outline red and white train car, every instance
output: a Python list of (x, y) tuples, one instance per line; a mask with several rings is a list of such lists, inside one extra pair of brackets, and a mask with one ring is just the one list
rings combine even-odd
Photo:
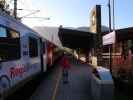
[[(59, 49), (54, 45), (41, 36), (36, 32), (26, 26), (17, 20), (10, 16), (4, 13), (1, 13), (0, 16), (0, 95), (3, 96), (7, 96), (11, 91), (12, 93), (12, 89), (16, 88), (20, 85), (22, 85), (19, 83), (24, 83), (38, 74), (42, 72), (46, 72), (48, 68), (47, 69), (48, 64), (49, 66), (53, 64), (53, 62), (54, 54), (58, 54), (56, 53), (59, 52)], [(56, 59), (58, 57), (57, 55)]]

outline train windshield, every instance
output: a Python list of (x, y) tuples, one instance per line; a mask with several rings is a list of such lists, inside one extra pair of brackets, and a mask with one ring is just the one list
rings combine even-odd
[(12, 30), (8, 30), (2, 27), (0, 27), (0, 62), (11, 60), (14, 60), (20, 58), (20, 38), (18, 34), (16, 34), (18, 33)]

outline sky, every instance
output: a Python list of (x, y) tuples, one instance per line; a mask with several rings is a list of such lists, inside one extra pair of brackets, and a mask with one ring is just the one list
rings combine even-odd
[[(21, 8), (26, 9), (22, 11), (18, 11), (20, 17), (33, 12), (29, 11), (30, 10), (39, 10), (41, 11), (37, 13), (29, 16), (27, 17), (43, 17), (43, 18), (48, 17), (51, 19), (49, 20), (42, 19), (36, 18), (23, 18), (23, 20), (22, 22), (31, 27), (36, 26), (57, 26), (62, 25), (65, 27), (71, 27), (90, 26), (90, 13), (93, 7), (97, 4), (101, 4), (102, 6), (102, 25), (108, 26), (108, 0), (18, 0), (18, 9)], [(120, 28), (131, 27), (133, 26), (133, 19), (132, 21), (133, 15), (133, 10), (132, 12), (133, 6), (133, 0), (114, 0), (115, 2), (115, 27), (116, 29)]]

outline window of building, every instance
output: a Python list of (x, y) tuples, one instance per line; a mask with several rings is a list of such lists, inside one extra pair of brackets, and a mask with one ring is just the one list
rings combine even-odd
[(125, 61), (128, 55), (128, 45), (127, 40), (123, 40), (125, 41), (122, 41), (122, 56), (124, 57)]
[(128, 42), (128, 46), (129, 50), (131, 50), (132, 55), (133, 53), (133, 40), (131, 40)]
[(30, 37), (29, 40), (29, 53), (30, 57), (37, 57), (38, 55), (38, 47), (37, 40), (34, 38)]

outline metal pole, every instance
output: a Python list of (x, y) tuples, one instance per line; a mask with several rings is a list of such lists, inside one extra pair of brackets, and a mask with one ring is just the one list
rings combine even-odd
[(115, 13), (114, 8), (114, 0), (113, 0), (112, 4), (113, 2), (113, 7), (112, 5), (113, 9), (113, 30), (115, 30), (115, 16), (114, 11)]
[[(114, 0), (112, 0), (112, 5), (113, 9), (112, 7), (113, 13), (112, 11), (113, 17), (112, 15), (113, 19), (113, 31), (115, 31), (115, 16), (114, 11), (115, 13), (114, 8)], [(111, 43), (110, 47), (111, 45), (110, 50), (110, 71), (112, 75), (112, 48), (113, 50), (112, 45)]]
[(111, 7), (110, 0), (108, 1), (108, 5), (109, 15), (109, 32), (111, 32)]
[(17, 18), (17, 0), (14, 0), (14, 18), (18, 19)]
[[(109, 67), (111, 74), (112, 72), (112, 44), (110, 44), (109, 47), (110, 58), (109, 61)], [(109, 32), (111, 32), (111, 1), (109, 0), (108, 2), (109, 14)]]
[(110, 51), (109, 49), (110, 53), (110, 71), (112, 74), (112, 44), (110, 44), (110, 49), (109, 47)]

